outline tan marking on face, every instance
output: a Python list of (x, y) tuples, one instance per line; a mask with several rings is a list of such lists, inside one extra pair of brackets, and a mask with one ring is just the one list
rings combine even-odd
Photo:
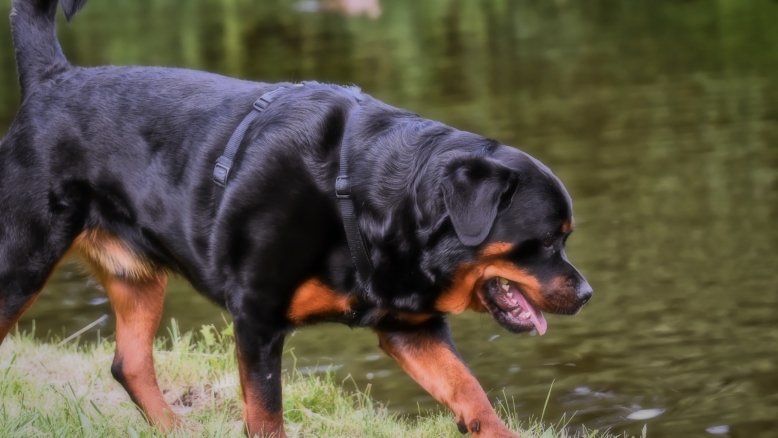
[(351, 301), (349, 297), (336, 292), (317, 279), (311, 279), (303, 283), (295, 292), (287, 314), (288, 319), (297, 325), (312, 317), (334, 315), (346, 313), (351, 310)]
[(485, 312), (486, 310), (476, 292), (480, 289), (484, 281), (491, 277), (485, 276), (485, 269), (494, 262), (496, 257), (508, 253), (513, 247), (512, 243), (498, 242), (489, 245), (482, 249), (476, 262), (465, 265), (455, 274), (455, 278), (450, 289), (441, 294), (435, 304), (435, 309), (441, 312), (457, 314), (469, 309), (479, 312)]
[(109, 232), (95, 228), (84, 231), (75, 240), (73, 249), (95, 268), (118, 277), (139, 280), (150, 280), (156, 278), (160, 273), (160, 269), (156, 267), (144, 257), (134, 252), (128, 244)]
[(513, 249), (514, 245), (510, 243), (504, 242), (496, 242), (485, 247), (479, 254), (479, 258), (483, 259), (484, 258), (494, 257), (496, 256), (503, 255), (509, 252)]
[(574, 285), (570, 283), (569, 277), (564, 275), (560, 275), (555, 277), (548, 283), (545, 296), (544, 295), (546, 306), (554, 308), (560, 311), (565, 311), (569, 314), (574, 314), (570, 309), (575, 309), (576, 313), (582, 309), (577, 293), (577, 289)]
[(557, 275), (550, 281), (549, 285), (549, 289), (554, 290), (564, 290), (569, 288), (567, 278), (567, 276), (561, 275)]
[(574, 230), (575, 224), (573, 219), (571, 218), (570, 220), (565, 222), (562, 226), (560, 230), (562, 234), (565, 234)]
[(485, 278), (503, 277), (516, 284), (520, 287), (522, 294), (532, 302), (540, 305), (546, 301), (542, 294), (542, 286), (538, 279), (522, 269), (509, 262), (501, 260), (494, 260), (490, 266), (485, 269), (484, 274)]
[(456, 314), (461, 313), (469, 308), (478, 311), (483, 311), (483, 307), (475, 292), (476, 284), (480, 282), (483, 276), (483, 271), (484, 267), (480, 265), (470, 265), (463, 268), (457, 272), (451, 288), (443, 293), (437, 300), (435, 304), (435, 309), (443, 313), (451, 313)]

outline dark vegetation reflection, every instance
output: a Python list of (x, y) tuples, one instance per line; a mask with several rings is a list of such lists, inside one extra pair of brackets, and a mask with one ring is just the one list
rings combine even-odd
[[(549, 317), (549, 333), (542, 338), (510, 335), (487, 318), (467, 314), (451, 318), (460, 351), (493, 400), (506, 397), (525, 416), (540, 416), (549, 387), (555, 381), (545, 419), (572, 418), (570, 424), (638, 433), (647, 422), (650, 437), (699, 437), (721, 432), (738, 437), (773, 437), (778, 426), (778, 225), (778, 2), (771, 0), (736, 1), (600, 0), (590, 2), (493, 0), (383, 1), (378, 19), (310, 11), (312, 2), (228, 0), (93, 0), (70, 27), (61, 22), (60, 35), (67, 56), (77, 65), (126, 64), (181, 66), (263, 81), (314, 79), (358, 86), (386, 102), (520, 147), (548, 164), (565, 182), (574, 200), (578, 230), (569, 241), (569, 255), (598, 291), (594, 301), (574, 318)], [(335, 364), (341, 377), (351, 374), (361, 389), (370, 382), (373, 396), (409, 415), (438, 405), (378, 350), (372, 333), (325, 325), (298, 332), (288, 343), (301, 367)], [(29, 331), (35, 319), (37, 334), (70, 334), (111, 311), (104, 293), (72, 263), (62, 267), (20, 326)], [(176, 317), (184, 330), (223, 321), (220, 311), (176, 281), (169, 288), (165, 318)], [(18, 107), (18, 91), (8, 25), (0, 26), (0, 125), (4, 132)], [(0, 15), (8, 16), (9, 0), (0, 5)], [(100, 332), (112, 333), (112, 317)]]

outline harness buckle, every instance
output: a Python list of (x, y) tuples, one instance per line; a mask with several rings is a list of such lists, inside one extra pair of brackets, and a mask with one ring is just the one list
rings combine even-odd
[(269, 104), (275, 99), (277, 94), (286, 89), (284, 87), (280, 87), (272, 91), (264, 94), (253, 104), (253, 108), (257, 111), (260, 112), (264, 111)]
[(348, 176), (339, 176), (336, 178), (335, 191), (336, 197), (339, 199), (346, 199), (350, 198), (351, 194), (351, 189), (350, 180)]
[(222, 156), (217, 159), (213, 173), (213, 179), (214, 183), (223, 188), (226, 186), (227, 182), (233, 162), (229, 159), (223, 156)]

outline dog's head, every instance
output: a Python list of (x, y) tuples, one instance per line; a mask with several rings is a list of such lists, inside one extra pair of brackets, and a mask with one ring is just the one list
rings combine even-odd
[(542, 312), (569, 315), (577, 313), (592, 296), (592, 288), (565, 256), (565, 242), (574, 228), (571, 199), (560, 181), (546, 166), (523, 152), (504, 146), (497, 146), (491, 153), (475, 154), (453, 154), (445, 162), (441, 187), (446, 213), (461, 244), (470, 248), (476, 258), (460, 266), (451, 287), (439, 297), (436, 306), (440, 311), (455, 312), (468, 308), (489, 312), (500, 325), (512, 332), (523, 332), (535, 329), (542, 335), (548, 326)]

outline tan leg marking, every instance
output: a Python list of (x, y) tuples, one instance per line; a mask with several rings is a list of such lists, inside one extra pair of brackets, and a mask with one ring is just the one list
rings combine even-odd
[(171, 430), (181, 422), (164, 399), (158, 385), (153, 360), (153, 342), (162, 314), (167, 276), (141, 256), (135, 253), (128, 244), (110, 233), (97, 229), (89, 229), (77, 237), (73, 248), (84, 258), (100, 280), (109, 298), (117, 319), (116, 328), (116, 341), (117, 347), (111, 371), (151, 423), (163, 431)]
[(350, 300), (348, 296), (337, 293), (317, 279), (310, 279), (301, 285), (295, 292), (287, 314), (288, 319), (298, 325), (302, 324), (308, 319), (316, 317), (329, 316), (350, 312)]
[(452, 411), (461, 430), (465, 429), (475, 436), (490, 437), (516, 437), (503, 424), (490, 404), (486, 395), (480, 385), (464, 364), (445, 342), (427, 334), (410, 332), (400, 338), (396, 333), (390, 336), (379, 332), (380, 347), (400, 365), (402, 369), (434, 397)]
[(264, 438), (287, 438), (284, 428), (283, 409), (278, 412), (271, 412), (266, 409), (262, 394), (255, 387), (252, 380), (249, 376), (249, 369), (241, 358), (240, 352), (238, 349), (238, 359), (239, 373), (242, 391), (243, 408), (244, 430), (246, 436), (251, 437), (258, 436)]
[(16, 324), (23, 315), (34, 303), (37, 299), (40, 294), (40, 291), (31, 297), (18, 312), (9, 319), (5, 321), (2, 317), (3, 309), (3, 302), (0, 302), (0, 344), (1, 344), (10, 331)]
[(98, 275), (108, 295), (117, 318), (116, 331), (116, 341), (117, 347), (112, 369), (114, 376), (124, 387), (133, 400), (144, 413), (151, 424), (155, 425), (163, 431), (169, 431), (179, 424), (179, 420), (162, 396), (156, 377), (153, 359), (153, 349), (154, 337), (161, 318), (167, 277), (160, 273), (155, 280), (126, 280), (104, 272)]
[(123, 278), (141, 280), (155, 278), (161, 269), (155, 266), (143, 257), (135, 253), (128, 244), (109, 232), (94, 228), (84, 231), (75, 239), (74, 248), (92, 267), (99, 268), (103, 271)]
[[(5, 302), (0, 302), (0, 346), (10, 331), (16, 324), (23, 315), (35, 302), (40, 295), (41, 291), (39, 291), (30, 297), (30, 298), (16, 314), (6, 321), (2, 317)], [(69, 255), (71, 250), (69, 249), (52, 270), (43, 286), (48, 283), (52, 276), (59, 266)]]

